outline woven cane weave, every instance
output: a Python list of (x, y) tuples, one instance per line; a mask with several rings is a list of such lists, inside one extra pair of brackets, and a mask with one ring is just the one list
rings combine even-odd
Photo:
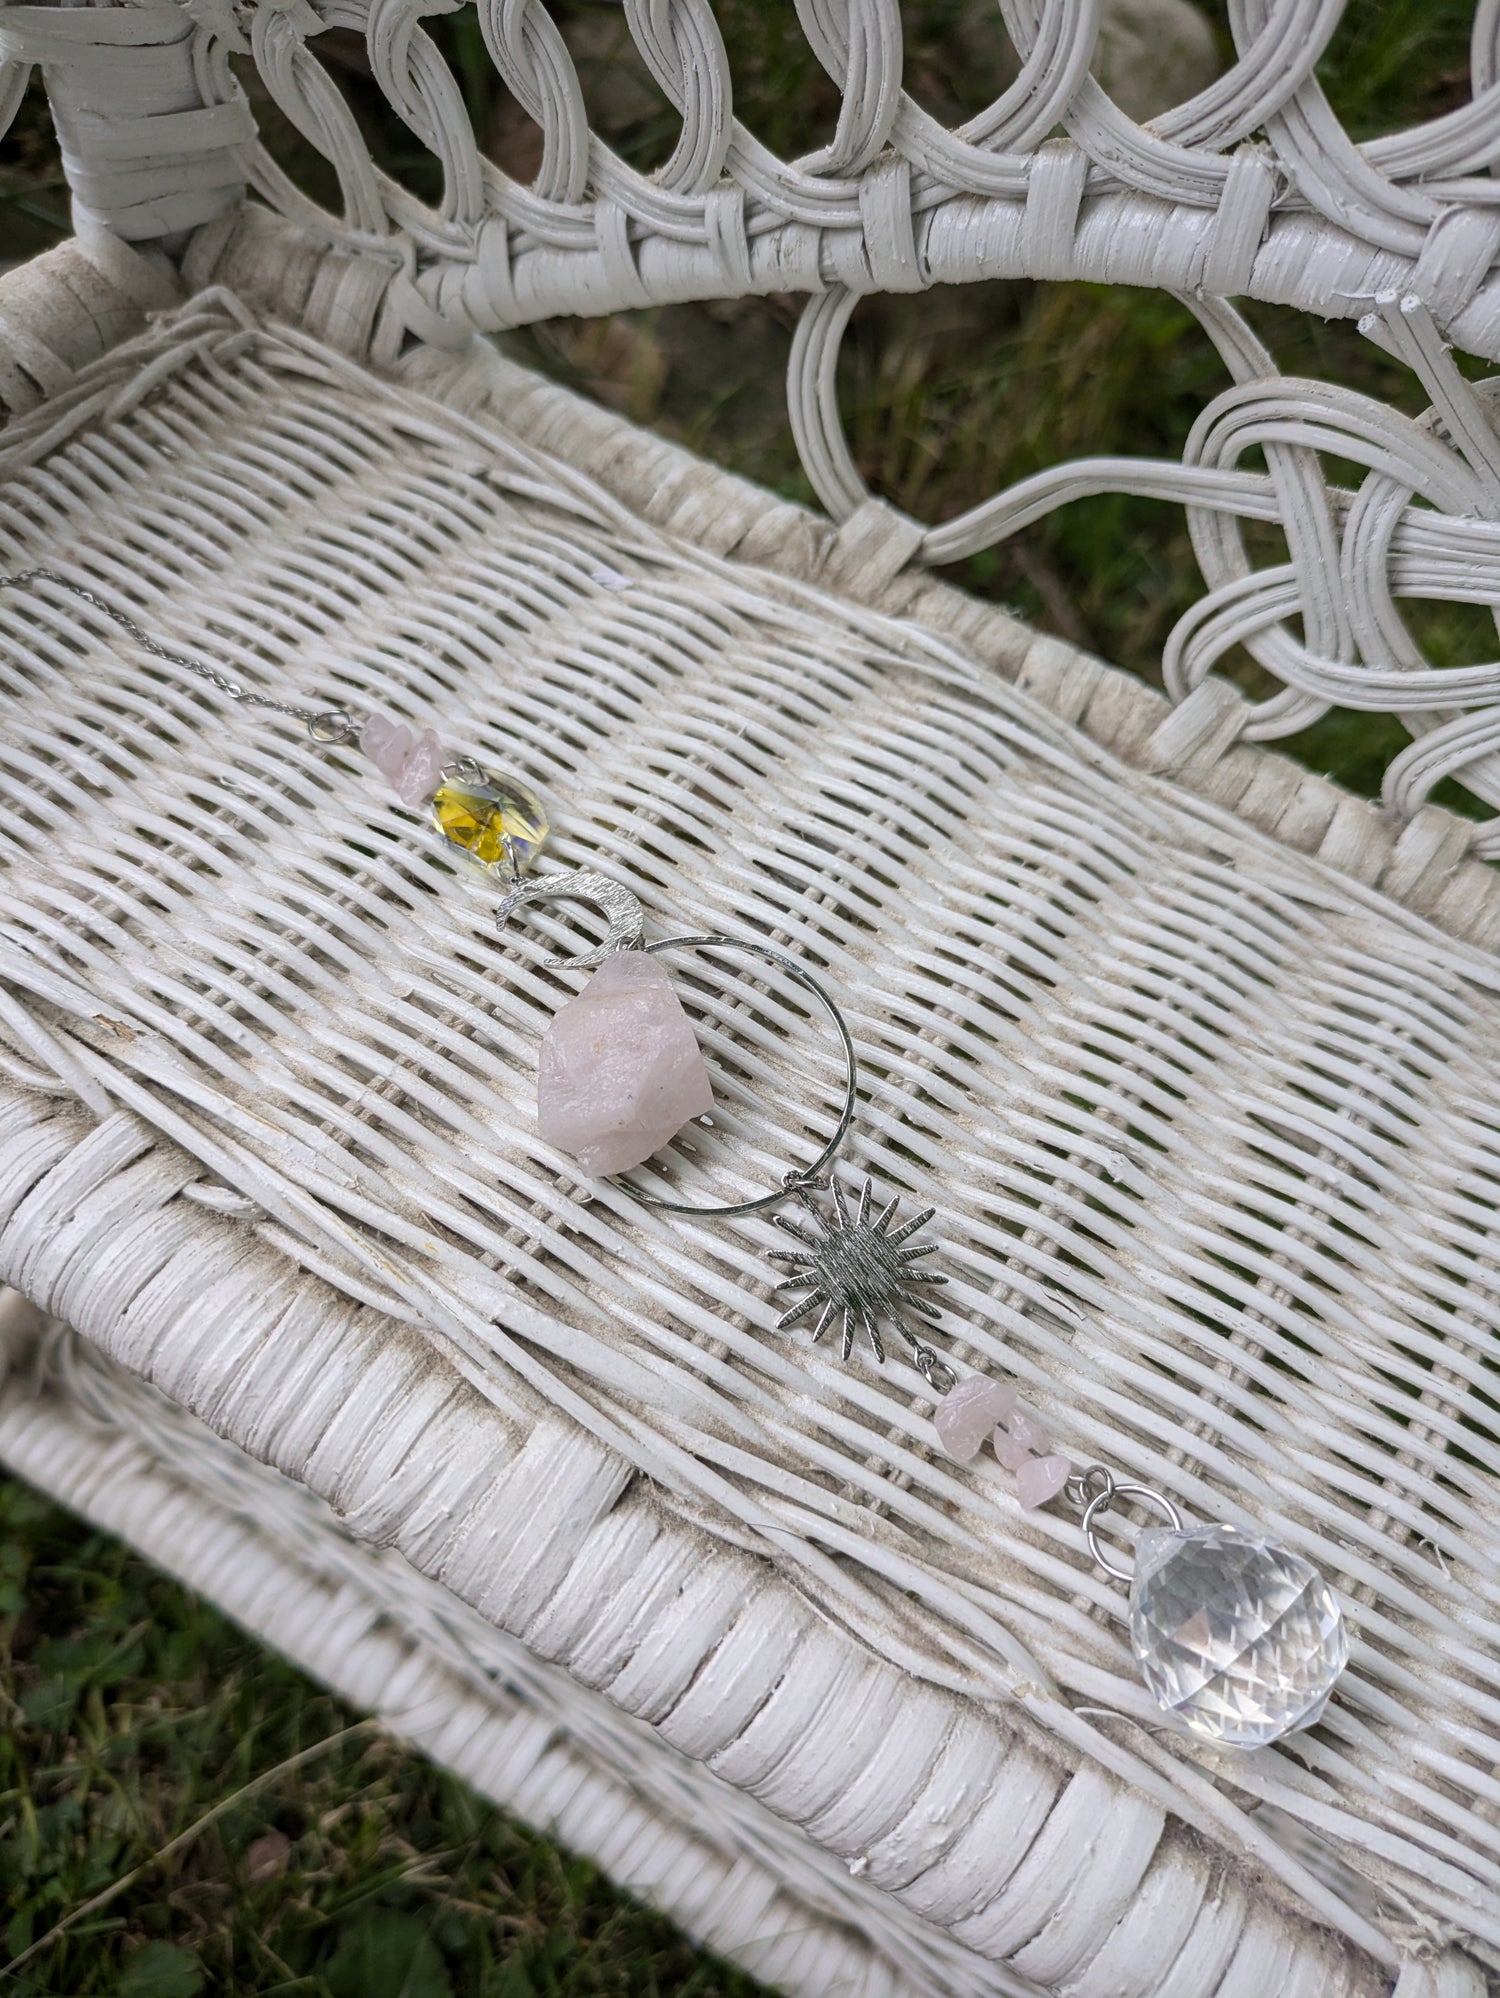
[[(920, 1381), (771, 1332), (763, 1221), (684, 1223), (576, 1178), (537, 1145), (530, 1118), (537, 1039), (578, 976), (541, 967), (582, 932), (541, 916), (495, 937), (488, 888), (458, 873), (358, 767), (163, 670), (78, 600), (46, 590), (0, 596), (7, 681), (3, 1274), (175, 1401), (327, 1498), (348, 1521), (810, 1834), (965, 1948), (1068, 1991), (1385, 1991), (1405, 1953), (1451, 1936), (1500, 1961), (1495, 1775), (1494, 1089), (1498, 973), (1491, 956), (1095, 745), (930, 630), (669, 538), (535, 447), (211, 300), (97, 363), (6, 437), (3, 563), (63, 562), (150, 627), (271, 693), (381, 704), (538, 783), (554, 809), (556, 858), (629, 879), (667, 932), (731, 929), (799, 953), (840, 994), (867, 1062), (853, 1161), (914, 1201), (938, 1204), (955, 1355), (1018, 1379), (1066, 1448), (1161, 1483), (1194, 1515), (1267, 1525), (1330, 1574), (1355, 1628), (1352, 1672), (1315, 1734), (1225, 1760), (1158, 1730), (1123, 1643), (1120, 1593), (1090, 1571), (1069, 1516), (1020, 1515), (999, 1478), (934, 1459)], [(720, 1082), (715, 1134), (674, 1173), (680, 1190), (758, 1190), (828, 1113), (837, 1066), (790, 986), (696, 975), (680, 965)], [(1361, 1876), (1357, 1885), (1274, 1836), (1262, 1804), (1317, 1835)]]

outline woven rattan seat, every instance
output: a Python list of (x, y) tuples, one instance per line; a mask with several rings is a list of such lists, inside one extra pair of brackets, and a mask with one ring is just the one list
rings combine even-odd
[[(76, 15), (0, 11), (0, 40), (44, 61), (75, 151), (97, 136), (68, 51), (94, 64), (136, 38), (158, 86), (126, 174), (76, 176), (79, 240), (0, 281), (0, 568), (65, 570), (146, 628), (274, 697), (379, 706), (537, 784), (559, 862), (597, 867), (639, 891), (659, 935), (732, 931), (796, 956), (837, 992), (865, 1058), (850, 1164), (913, 1206), (932, 1204), (950, 1282), (944, 1350), (1020, 1383), (1063, 1447), (1168, 1489), (1191, 1516), (1263, 1525), (1311, 1556), (1340, 1590), (1354, 1635), (1351, 1669), (1317, 1729), (1254, 1755), (1219, 1753), (1164, 1727), (1129, 1658), (1121, 1591), (1088, 1563), (1074, 1513), (1021, 1511), (995, 1465), (948, 1462), (932, 1444), (932, 1396), (910, 1367), (774, 1331), (769, 1221), (681, 1219), (572, 1173), (535, 1133), (537, 1046), (582, 974), (543, 961), (585, 946), (588, 918), (536, 908), (498, 933), (493, 890), (426, 837), (351, 753), (245, 713), (48, 581), (0, 594), (0, 1454), (19, 1473), (117, 1531), (482, 1790), (591, 1854), (695, 1932), (789, 1992), (1061, 1993), (1070, 1998), (1480, 1998), (1500, 1961), (1495, 1210), (1500, 1185), (1500, 886), (1491, 833), (1422, 801), (1460, 768), (1484, 794), (1490, 709), (1396, 704), (1434, 750), (1399, 771), (1385, 806), (1358, 801), (1252, 739), (1348, 693), (1354, 653), (1306, 601), (1294, 640), (1286, 576), (1246, 580), (1223, 521), (1284, 506), (1295, 577), (1313, 574), (1320, 520), (1438, 594), (1452, 548), (1482, 595), (1490, 535), (1483, 404), (1445, 374), (1444, 326), (1484, 349), (1496, 237), (1475, 208), (1424, 219), (1429, 236), (1370, 253), (1391, 277), (1427, 260), (1428, 291), (1382, 302), (1373, 331), (1406, 343), (1439, 413), (1422, 426), (1391, 417), (1365, 496), (1332, 500), (1308, 476), (1314, 444), (1268, 443), (1265, 473), (1205, 444), (1178, 494), (1201, 510), (1202, 630), (1259, 635), (1290, 690), (1258, 709), (1209, 673), (1191, 630), (1167, 673), (1174, 702), (936, 580), (924, 568), (1040, 503), (935, 535), (867, 497), (829, 420), (830, 400), (794, 399), (794, 422), (836, 524), (769, 496), (498, 357), (472, 328), (578, 303), (561, 243), (529, 266), (525, 229), (582, 208), (586, 162), (549, 154), (535, 208), (475, 211), (466, 262), (380, 193), (421, 254), (376, 256), (374, 209), (338, 240), (241, 202), (242, 108), (233, 93), (187, 109), (179, 68), (226, 24), (189, 29), (173, 5), (122, 11), (92, 41)], [(839, 1064), (805, 999), (776, 973), (743, 982), (682, 961), (719, 1084), (713, 1136), (676, 1170), (679, 1192), (738, 1197), (773, 1183), (837, 1107)], [(1213, 289), (1311, 297), (1325, 281), (1287, 275), (1318, 217), (1271, 215), (1259, 149), (1183, 131), (1214, 204), (1162, 238), (1249, 383), (1258, 364)], [(753, 202), (771, 200), (747, 152), (711, 161), (705, 243), (627, 229), (618, 161), (586, 168), (602, 268), (597, 306), (771, 283)], [(830, 176), (828, 235), (852, 198), (870, 287), (911, 281), (911, 160), (958, 170), (976, 146), (867, 104)], [(1105, 217), (1165, 199), (1087, 182), (1077, 146), (1114, 128), (1075, 68), (1080, 134), (964, 199), (1017, 213), (1035, 275), (1067, 275), (1096, 252)], [(252, 40), (284, 95), (309, 89), (295, 8), (258, 10)], [(693, 5), (631, 10), (637, 33), (690, 97)], [(852, 263), (810, 311), (797, 380), (828, 385)], [(954, 274), (961, 206), (937, 209), (920, 280)], [(775, 275), (812, 282), (794, 218)], [(1047, 269), (1048, 229), (1076, 230), (1077, 260)], [(339, 148), (352, 210), (377, 198)], [(1252, 254), (1264, 236), (1289, 262), (1274, 281)]]
[[(1459, 1907), (1475, 1857), (1416, 1806), (1356, 1844), (1370, 1790), (1417, 1781), (1486, 1671), (1482, 1635), (1433, 1651), (1452, 1609), (1483, 1478), (1446, 1478), (1412, 1420), (1456, 1260), (1482, 1252), (1495, 975), (1489, 960), (1327, 867), (1229, 824), (1190, 790), (1126, 769), (940, 635), (661, 535), (484, 415), (466, 418), (210, 302), (79, 374), (63, 419), (46, 407), (10, 433), (10, 568), (59, 545), (154, 629), (290, 694), (320, 683), (444, 727), (569, 800), (557, 850), (645, 880), (667, 928), (774, 934), (823, 966), (877, 1064), (859, 1162), (888, 1172), (897, 1141), (913, 1189), (937, 1200), (968, 1348), (1019, 1374), (1080, 1454), (1124, 1456), (1201, 1507), (1271, 1520), (1366, 1601), (1356, 1689), (1310, 1756), (1316, 1787), (1279, 1755), (1235, 1787), (1308, 1815), (1410, 1891)], [(1071, 1519), (1022, 1516), (989, 1485), (933, 1458), (917, 1382), (770, 1336), (760, 1222), (682, 1225), (538, 1159), (526, 1080), (560, 980), (539, 970), (545, 938), (491, 942), (489, 897), (412, 839), (360, 771), (281, 728), (252, 732), (68, 598), (5, 601), (16, 769), (6, 954), (19, 1059), (7, 1096), (7, 1272), (108, 1356), (332, 1504), (352, 1529), (442, 1582), (467, 1640), (475, 1610), (855, 1858), (970, 1945), (1053, 1981), (1081, 1945), (1064, 1889), (1138, 1901), (1153, 1871), (1190, 1883), (1233, 1960), (1275, 1843), (1148, 1729), (1099, 1719), (1102, 1709), (1146, 1719), (1109, 1585), (1086, 1574)], [(773, 1122), (810, 1036), (743, 1040), (721, 1028)], [(911, 1814), (935, 1782), (967, 1801), (940, 1844), (973, 1859), (913, 1870)], [(129, 1389), (130, 1425), (176, 1480), (179, 1418)], [(1109, 1799), (1117, 1816), (1106, 1858), (1068, 1837)], [(466, 369), (462, 401), (503, 404), (508, 378)], [(1305, 1936), (1319, 1988), (1366, 1988)], [(896, 1712), (918, 1748), (900, 1772), (879, 1763)], [(1240, 1858), (1228, 1891), (1185, 1824)], [(776, 1657), (733, 1699), (742, 1645)], [(1329, 1432), (1347, 1453), (1346, 1492), (1328, 1470)], [(1026, 1889), (1017, 1910), (993, 1880), (1012, 1866)], [(1354, 1530), (1377, 1489), (1386, 1524)]]

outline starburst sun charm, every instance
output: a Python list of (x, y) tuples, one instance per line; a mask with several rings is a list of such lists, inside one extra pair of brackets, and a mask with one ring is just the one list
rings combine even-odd
[[(769, 1259), (795, 1272), (775, 1286), (777, 1293), (804, 1290), (810, 1293), (783, 1313), (777, 1327), (782, 1330), (817, 1315), (813, 1338), (819, 1340), (834, 1322), (841, 1321), (841, 1356), (849, 1359), (857, 1329), (865, 1330), (878, 1362), (886, 1359), (880, 1321), (892, 1323), (909, 1343), (918, 1361), (936, 1359), (907, 1321), (909, 1314), (933, 1323), (941, 1314), (922, 1290), (947, 1283), (948, 1278), (913, 1266), (938, 1248), (935, 1242), (907, 1244), (936, 1212), (930, 1206), (898, 1228), (892, 1228), (900, 1197), (894, 1197), (872, 1218), (872, 1187), (866, 1178), (853, 1212), (839, 1181), (792, 1181), (787, 1189), (801, 1201), (818, 1230), (815, 1235), (799, 1220), (776, 1215), (776, 1225), (797, 1239), (797, 1249), (772, 1251)], [(831, 1215), (814, 1197), (825, 1188), (831, 1197)]]

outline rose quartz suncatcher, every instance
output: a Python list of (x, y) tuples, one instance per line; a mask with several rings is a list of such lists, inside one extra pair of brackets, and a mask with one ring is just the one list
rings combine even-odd
[[(1273, 1539), (1229, 1526), (1187, 1527), (1167, 1496), (1094, 1465), (1078, 1473), (1010, 1383), (978, 1375), (962, 1380), (905, 1322), (910, 1313), (931, 1321), (940, 1314), (920, 1286), (947, 1281), (915, 1267), (936, 1245), (906, 1240), (931, 1217), (931, 1208), (894, 1229), (895, 1200), (875, 1216), (868, 1179), (852, 1211), (830, 1166), (853, 1113), (856, 1071), (853, 1046), (836, 1005), (808, 973), (757, 943), (705, 936), (670, 940), (694, 948), (738, 947), (779, 962), (829, 1008), (846, 1046), (848, 1091), (843, 1121), (815, 1166), (783, 1176), (781, 1195), (697, 1212), (742, 1213), (796, 1199), (805, 1217), (774, 1216), (798, 1246), (771, 1256), (792, 1271), (777, 1290), (801, 1293), (778, 1321), (780, 1329), (815, 1318), (814, 1340), (839, 1323), (845, 1360), (860, 1329), (883, 1362), (882, 1319), (905, 1331), (918, 1372), (939, 1401), (934, 1424), (939, 1445), (958, 1463), (972, 1463), (985, 1443), (1013, 1478), (1019, 1507), (1032, 1512), (1064, 1494), (1083, 1507), (1084, 1542), (1104, 1573), (1130, 1583), (1129, 1638), (1148, 1690), (1163, 1710), (1217, 1746), (1257, 1748), (1317, 1721), (1345, 1664), (1349, 1644), (1338, 1599), (1311, 1563)], [(713, 1104), (709, 1077), (693, 1031), (665, 969), (643, 944), (639, 903), (619, 885), (584, 869), (521, 885), (519, 876), (546, 835), (546, 814), (527, 787), (465, 765), (446, 765), (437, 735), (373, 716), (364, 725), (360, 742), (409, 806), (418, 804), (450, 775), (433, 818), (446, 837), (501, 869), (510, 886), (500, 920), (523, 900), (569, 894), (594, 903), (609, 919), (609, 937), (582, 961), (598, 966), (588, 986), (559, 1010), (544, 1036), (539, 1058), (538, 1131), (591, 1175), (610, 1177), (642, 1164)], [(1157, 1506), (1169, 1524), (1140, 1534), (1133, 1569), (1122, 1565), (1098, 1537), (1102, 1517), (1127, 1498)]]

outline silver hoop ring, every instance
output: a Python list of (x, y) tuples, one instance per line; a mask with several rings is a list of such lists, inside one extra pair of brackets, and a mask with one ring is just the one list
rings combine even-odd
[(1134, 1498), (1155, 1506), (1163, 1513), (1173, 1531), (1182, 1531), (1182, 1517), (1173, 1502), (1155, 1489), (1137, 1483), (1111, 1481), (1090, 1499), (1083, 1514), (1082, 1529), (1090, 1555), (1105, 1573), (1118, 1580), (1133, 1581), (1133, 1570), (1122, 1566), (1106, 1554), (1100, 1541), (1096, 1522), (1119, 1498)]
[(350, 714), (341, 708), (312, 714), (307, 719), (306, 724), (309, 736), (316, 743), (327, 746), (343, 745), (356, 740), (359, 732)]
[[(676, 948), (699, 951), (736, 950), (748, 953), (776, 966), (819, 1001), (836, 1029), (845, 1059), (844, 1103), (835, 1130), (812, 1166), (794, 1176), (801, 1181), (814, 1181), (835, 1158), (850, 1129), (857, 1101), (858, 1065), (855, 1045), (841, 1011), (825, 985), (802, 965), (778, 951), (754, 941), (714, 934), (669, 937), (643, 945), (644, 950), (652, 955)], [(644, 1205), (666, 1212), (713, 1218), (724, 1218), (751, 1214), (779, 1204), (789, 1196), (785, 1184), (770, 1193), (741, 1202), (703, 1205), (676, 1201), (642, 1191), (621, 1176), (614, 1181)]]

